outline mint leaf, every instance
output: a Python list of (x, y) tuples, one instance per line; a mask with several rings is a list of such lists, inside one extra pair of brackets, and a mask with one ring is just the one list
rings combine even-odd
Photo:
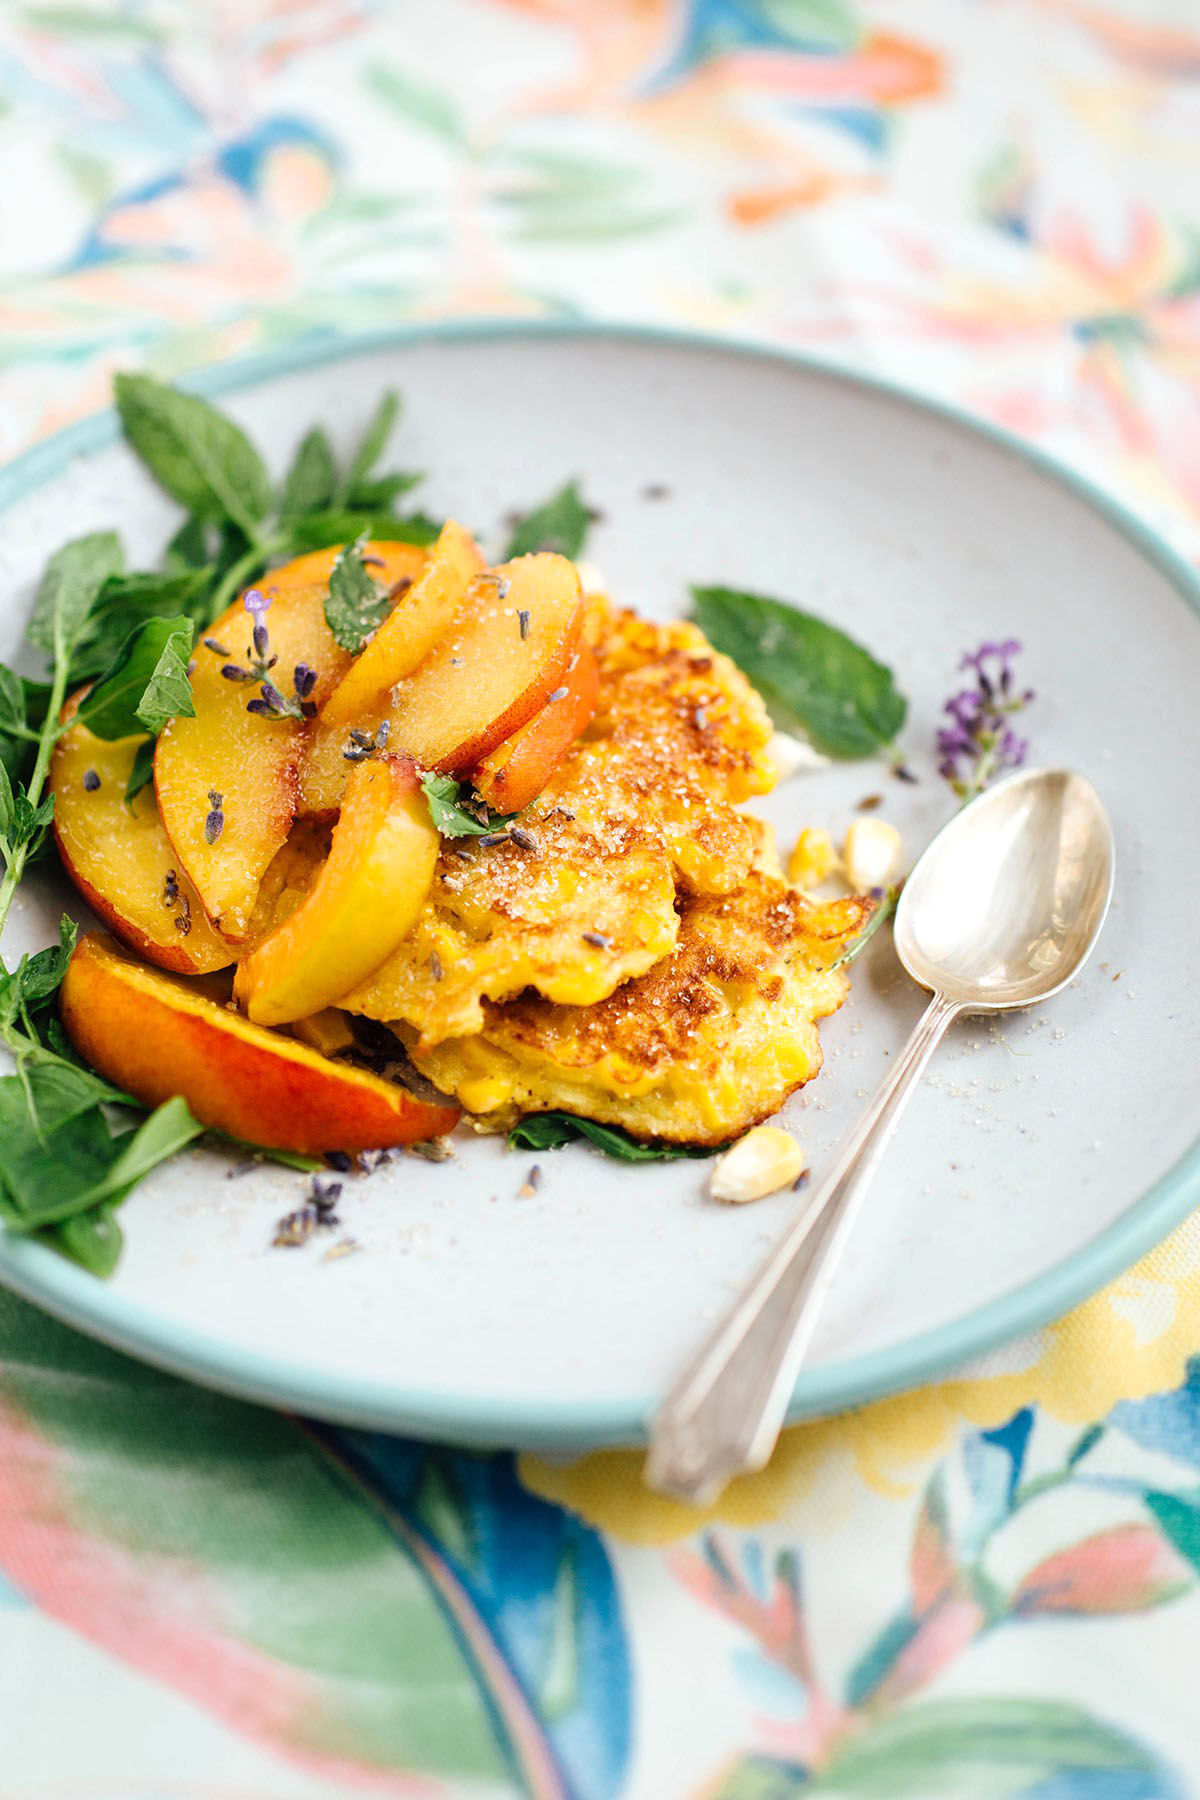
[(210, 560), (208, 529), (204, 519), (191, 515), (177, 530), (167, 544), (164, 554), (164, 561), (168, 572), (183, 569), (197, 569), (206, 566)]
[(707, 1148), (661, 1142), (647, 1143), (634, 1138), (622, 1129), (568, 1113), (551, 1111), (526, 1116), (508, 1133), (507, 1142), (512, 1149), (543, 1150), (556, 1149), (582, 1137), (614, 1159), (634, 1163), (692, 1158), (707, 1158), (717, 1154), (719, 1147)]
[(30, 853), (35, 855), (43, 840), (54, 813), (54, 798), (52, 794), (34, 804), (24, 787), (18, 787), (13, 791), (10, 823), (5, 834), (5, 841), (9, 852), (15, 852), (26, 845)]
[(326, 621), (338, 645), (354, 655), (359, 653), (390, 610), (389, 592), (373, 579), (363, 562), (363, 544), (360, 540), (346, 546), (335, 560), (331, 573), (329, 594), (324, 607)]
[(123, 1233), (116, 1217), (116, 1203), (106, 1201), (55, 1224), (41, 1228), (36, 1235), (50, 1246), (101, 1279), (105, 1279), (113, 1273), (119, 1261), (124, 1242)]
[(75, 921), (65, 915), (60, 919), (59, 944), (22, 958), (12, 978), (19, 1001), (27, 1009), (36, 1007), (55, 993), (62, 983), (77, 938), (78, 928)]
[(356, 483), (348, 498), (349, 505), (353, 508), (367, 509), (385, 513), (395, 500), (419, 484), (424, 478), (420, 473), (397, 471), (390, 474), (375, 477)]
[(435, 543), (441, 529), (439, 522), (420, 512), (404, 515), (370, 509), (344, 508), (308, 514), (288, 522), (286, 548), (291, 555), (339, 544), (349, 544), (361, 536), (383, 542), (405, 542), (424, 547)]
[(154, 738), (147, 738), (137, 749), (127, 782), (124, 799), (127, 806), (131, 806), (138, 794), (153, 781), (155, 742)]
[(693, 587), (694, 618), (716, 649), (729, 656), (760, 692), (778, 723), (790, 729), (801, 728), (819, 750), (836, 757), (866, 757), (891, 744), (903, 725), (908, 707), (889, 670), (851, 637), (813, 615), (774, 599), (721, 586)]
[(504, 555), (504, 561), (528, 553), (544, 550), (556, 552), (573, 560), (579, 556), (584, 546), (592, 515), (582, 498), (577, 481), (572, 480), (540, 506), (523, 517), (513, 532)]
[(163, 573), (139, 572), (109, 579), (101, 590), (71, 660), (69, 685), (73, 687), (103, 674), (118, 655), (135, 623), (144, 618), (185, 614), (198, 621), (208, 613), (204, 601), (213, 575), (210, 567)]
[(66, 543), (47, 563), (28, 628), (29, 641), (49, 657), (68, 657), (82, 631), (103, 584), (123, 568), (123, 552), (119, 537), (112, 530), (89, 534)]
[(109, 741), (144, 732), (157, 733), (171, 716), (195, 716), (187, 667), (195, 630), (189, 617), (151, 618), (130, 633), (108, 673), (84, 696), (75, 716), (96, 735)]
[(326, 432), (314, 427), (301, 441), (285, 480), (280, 505), (281, 516), (285, 520), (329, 506), (335, 494), (337, 476), (333, 453)]
[(351, 499), (357, 487), (374, 468), (385, 447), (399, 412), (399, 397), (395, 391), (388, 391), (383, 395), (352, 456), (343, 480), (337, 489), (337, 499), (343, 503)]
[(126, 440), (161, 486), (199, 519), (234, 522), (252, 541), (271, 507), (271, 483), (261, 457), (239, 427), (204, 400), (163, 383), (146, 374), (121, 373), (114, 380), (116, 400)]
[(454, 777), (428, 771), (422, 777), (421, 785), (428, 802), (432, 821), (442, 836), (453, 838), (487, 835), (502, 829), (517, 817), (516, 813), (504, 815), (493, 812), (481, 802), (474, 801), (475, 810), (468, 810), (464, 803), (464, 795), (470, 800), (471, 791), (468, 784), (458, 782)]

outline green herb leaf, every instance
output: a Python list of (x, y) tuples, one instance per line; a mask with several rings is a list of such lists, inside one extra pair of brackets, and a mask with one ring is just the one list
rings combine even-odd
[(397, 471), (356, 483), (348, 497), (348, 503), (352, 508), (365, 509), (375, 512), (386, 512), (395, 500), (415, 487), (425, 478), (421, 473)]
[(23, 786), (13, 790), (11, 818), (5, 837), (9, 850), (13, 852), (28, 845), (30, 854), (36, 853), (44, 838), (54, 813), (54, 798), (52, 794), (34, 804)]
[(58, 990), (66, 973), (68, 963), (76, 942), (78, 931), (76, 922), (64, 914), (60, 920), (58, 945), (44, 949), (22, 959), (11, 979), (21, 1002), (27, 1008), (33, 1008), (42, 1003)]
[(120, 652), (133, 626), (141, 619), (184, 614), (194, 619), (204, 618), (207, 610), (204, 603), (213, 571), (209, 568), (180, 570), (167, 574), (138, 572), (108, 580), (102, 588), (71, 661), (69, 685), (73, 687), (102, 675)]
[(56, 1224), (41, 1228), (36, 1235), (50, 1246), (101, 1279), (107, 1279), (118, 1265), (124, 1242), (123, 1233), (116, 1217), (116, 1203), (108, 1202), (87, 1209)]
[(329, 506), (335, 494), (337, 477), (333, 452), (326, 434), (321, 428), (313, 428), (301, 441), (284, 483), (280, 509), (282, 518), (286, 520)]
[(573, 480), (540, 506), (523, 517), (513, 532), (504, 555), (504, 560), (540, 550), (553, 551), (572, 559), (578, 558), (583, 548), (591, 521), (591, 514), (580, 493), (578, 482)]
[(373, 470), (386, 445), (399, 412), (399, 395), (390, 389), (382, 397), (377, 408), (352, 456), (343, 480), (337, 489), (337, 499), (343, 503), (352, 498), (357, 487)]
[(399, 515), (386, 511), (346, 508), (308, 514), (288, 522), (286, 548), (291, 555), (339, 544), (348, 544), (363, 536), (382, 542), (403, 542), (425, 547), (435, 542), (441, 530), (441, 523), (422, 513)]
[(14, 817), (14, 794), (10, 777), (4, 763), (0, 760), (0, 840), (7, 841)]
[(707, 1158), (718, 1153), (720, 1147), (704, 1148), (660, 1142), (646, 1143), (632, 1137), (622, 1129), (568, 1113), (554, 1111), (527, 1115), (509, 1132), (507, 1141), (511, 1148), (540, 1151), (559, 1148), (582, 1137), (614, 1159), (632, 1163), (673, 1160), (684, 1158)]
[(331, 572), (329, 594), (324, 608), (326, 621), (338, 645), (356, 656), (390, 611), (389, 592), (375, 581), (366, 568), (363, 559), (363, 544), (360, 540), (346, 546), (335, 560)]
[(162, 487), (197, 517), (207, 520), (231, 520), (252, 540), (271, 507), (271, 483), (261, 457), (239, 427), (204, 400), (160, 382), (146, 374), (121, 373), (115, 379), (115, 395), (126, 440)]
[(69, 657), (104, 583), (123, 568), (123, 551), (118, 535), (110, 530), (86, 535), (68, 542), (49, 560), (40, 585), (28, 630), (29, 641), (49, 657)]
[(692, 588), (695, 620), (715, 647), (731, 658), (761, 693), (779, 724), (804, 730), (818, 749), (833, 756), (852, 758), (870, 756), (893, 741), (904, 723), (908, 704), (895, 685), (892, 672), (849, 636), (818, 618), (775, 599), (718, 586)]
[(127, 782), (124, 799), (127, 806), (131, 806), (139, 793), (153, 781), (155, 744), (155, 738), (147, 738), (137, 749)]
[(209, 533), (207, 523), (203, 518), (194, 515), (187, 518), (168, 542), (163, 556), (168, 571), (203, 568), (210, 563)]
[(96, 735), (109, 741), (144, 732), (157, 733), (171, 716), (194, 717), (194, 710), (187, 668), (195, 630), (190, 617), (151, 618), (131, 632), (108, 673), (86, 694), (75, 716)]
[(506, 815), (495, 813), (478, 801), (478, 812), (467, 810), (463, 803), (463, 796), (471, 797), (469, 786), (447, 775), (427, 771), (422, 777), (421, 785), (428, 802), (432, 820), (441, 835), (452, 838), (486, 835), (502, 829), (517, 817), (516, 813)]

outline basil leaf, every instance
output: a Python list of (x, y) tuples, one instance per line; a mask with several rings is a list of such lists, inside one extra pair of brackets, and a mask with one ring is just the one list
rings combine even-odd
[(149, 737), (138, 746), (126, 785), (124, 799), (127, 806), (131, 806), (138, 794), (153, 781), (155, 745), (155, 738)]
[(123, 1232), (116, 1218), (117, 1203), (109, 1202), (97, 1205), (52, 1225), (41, 1228), (36, 1234), (42, 1241), (101, 1279), (109, 1277), (117, 1267), (124, 1244)]
[(592, 515), (581, 496), (578, 482), (573, 480), (540, 506), (524, 516), (514, 530), (504, 553), (504, 560), (540, 550), (553, 551), (572, 559), (578, 557), (584, 546)]
[(144, 732), (156, 733), (173, 716), (193, 717), (194, 710), (187, 668), (195, 629), (189, 617), (151, 618), (130, 633), (107, 674), (84, 697), (75, 716), (96, 735), (109, 741)]
[(441, 523), (422, 513), (399, 515), (386, 511), (346, 508), (308, 514), (288, 522), (286, 549), (293, 554), (349, 543), (362, 536), (382, 542), (404, 542), (423, 547), (433, 544), (440, 533)]
[(69, 657), (105, 581), (123, 568), (123, 551), (119, 537), (112, 530), (89, 534), (66, 543), (47, 563), (28, 628), (29, 641), (49, 657)]
[(252, 540), (271, 507), (271, 486), (263, 460), (240, 428), (203, 399), (160, 382), (146, 374), (121, 373), (115, 378), (115, 394), (125, 438), (161, 486), (198, 518), (217, 521), (231, 520)]
[(461, 802), (464, 794), (470, 795), (470, 787), (450, 776), (428, 771), (422, 777), (421, 784), (429, 805), (431, 819), (441, 835), (452, 838), (488, 835), (504, 827), (517, 817), (516, 813), (504, 815), (495, 813), (478, 801), (478, 813), (466, 809)]
[(525, 1116), (508, 1134), (508, 1145), (514, 1149), (543, 1150), (559, 1148), (582, 1137), (614, 1159), (634, 1163), (712, 1157), (722, 1146), (710, 1148), (681, 1145), (662, 1142), (646, 1143), (634, 1138), (622, 1129), (568, 1113), (554, 1111)]
[(695, 620), (714, 646), (732, 659), (761, 693), (779, 724), (804, 730), (818, 750), (843, 758), (866, 757), (891, 744), (905, 721), (908, 703), (895, 686), (892, 672), (849, 636), (815, 616), (768, 597), (717, 586), (692, 588)]
[(387, 391), (382, 397), (373, 416), (352, 456), (344, 478), (337, 490), (337, 500), (344, 502), (350, 499), (357, 487), (375, 466), (385, 447), (399, 412), (399, 395), (394, 391)]
[(334, 496), (337, 480), (334, 457), (326, 432), (314, 427), (301, 441), (285, 480), (280, 505), (281, 516), (285, 520), (329, 506)]
[(346, 546), (335, 560), (331, 571), (329, 593), (324, 607), (326, 621), (335, 640), (341, 648), (357, 655), (390, 611), (389, 592), (373, 579), (364, 564), (362, 540)]

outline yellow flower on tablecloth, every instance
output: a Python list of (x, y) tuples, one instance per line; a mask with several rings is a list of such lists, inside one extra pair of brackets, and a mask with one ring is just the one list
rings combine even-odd
[(620, 1539), (644, 1545), (668, 1543), (716, 1521), (748, 1529), (781, 1517), (799, 1500), (820, 1491), (821, 1505), (809, 1510), (831, 1527), (842, 1514), (837, 1499), (847, 1467), (878, 1492), (899, 1497), (913, 1492), (964, 1422), (987, 1429), (999, 1425), (1027, 1403), (1068, 1424), (1102, 1419), (1119, 1401), (1168, 1391), (1181, 1384), (1195, 1346), (1195, 1319), (1200, 1316), (1200, 1215), (1193, 1216), (1131, 1270), (1045, 1330), (991, 1354), (960, 1376), (841, 1415), (789, 1429), (767, 1469), (733, 1482), (715, 1506), (696, 1510), (649, 1492), (641, 1482), (642, 1452), (606, 1449), (562, 1465), (526, 1454), (518, 1467), (526, 1485)]

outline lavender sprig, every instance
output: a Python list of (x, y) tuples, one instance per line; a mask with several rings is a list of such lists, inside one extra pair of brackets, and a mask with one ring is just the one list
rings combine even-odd
[(247, 711), (264, 718), (275, 720), (286, 718), (305, 720), (316, 717), (317, 707), (310, 697), (317, 680), (317, 671), (302, 661), (293, 669), (293, 694), (287, 697), (269, 675), (279, 658), (270, 653), (269, 631), (264, 617), (272, 602), (258, 590), (253, 588), (244, 595), (243, 605), (254, 620), (252, 643), (247, 649), (247, 665), (227, 663), (221, 669), (222, 677), (232, 681), (255, 683), (259, 684), (259, 695), (247, 702)]
[(938, 730), (936, 742), (940, 758), (939, 771), (963, 804), (976, 796), (1002, 771), (1023, 765), (1029, 742), (1014, 731), (1010, 720), (1035, 699), (1034, 690), (1017, 688), (1011, 662), (1023, 650), (1019, 640), (1009, 639), (998, 642), (983, 642), (976, 651), (963, 656), (959, 668), (974, 671), (975, 684), (951, 696), (943, 709), (951, 722)]

